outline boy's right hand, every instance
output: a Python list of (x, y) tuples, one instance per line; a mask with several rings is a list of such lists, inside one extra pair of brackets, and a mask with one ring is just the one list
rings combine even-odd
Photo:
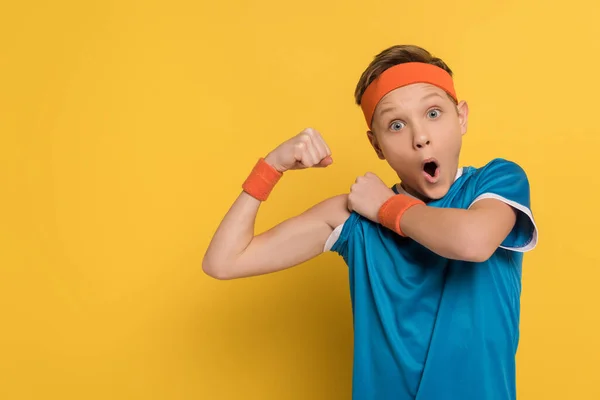
[(295, 136), (280, 145), (265, 157), (265, 161), (272, 166), (279, 172), (296, 169), (303, 169), (313, 167), (327, 167), (333, 163), (330, 150), (321, 135), (315, 130), (311, 128), (307, 128)]

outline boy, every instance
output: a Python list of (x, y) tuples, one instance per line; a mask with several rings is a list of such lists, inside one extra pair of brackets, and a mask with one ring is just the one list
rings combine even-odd
[(526, 174), (517, 164), (497, 158), (480, 168), (458, 166), (462, 137), (467, 131), (468, 107), (465, 101), (459, 101), (453, 85), (452, 72), (444, 62), (417, 46), (394, 46), (378, 54), (361, 76), (355, 91), (356, 103), (361, 106), (368, 127), (367, 136), (379, 159), (386, 160), (402, 182), (389, 188), (372, 172), (358, 178), (348, 194), (333, 197), (255, 237), (253, 231), (257, 211), (286, 170), (328, 166), (332, 163), (331, 152), (319, 133), (308, 128), (259, 160), (215, 234), (203, 261), (204, 272), (218, 279), (231, 279), (269, 273), (303, 263), (327, 250), (341, 254), (349, 268), (354, 327), (353, 399), (481, 400), (516, 399), (515, 356), (518, 345), (522, 255), (537, 244), (537, 231), (530, 209), (529, 186)]

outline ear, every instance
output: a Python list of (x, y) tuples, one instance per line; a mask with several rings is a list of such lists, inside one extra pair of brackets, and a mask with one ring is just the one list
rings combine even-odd
[(462, 135), (466, 134), (468, 125), (468, 118), (469, 110), (467, 102), (463, 100), (457, 105), (457, 109), (459, 122), (461, 129), (461, 133)]
[(384, 160), (385, 158), (377, 139), (375, 133), (369, 130), (368, 132), (367, 130), (367, 136), (379, 159)]

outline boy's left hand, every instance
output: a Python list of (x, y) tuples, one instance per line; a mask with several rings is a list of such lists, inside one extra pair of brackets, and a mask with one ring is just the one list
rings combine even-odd
[(379, 223), (378, 216), (379, 209), (389, 198), (394, 196), (395, 192), (386, 185), (378, 176), (368, 171), (364, 176), (358, 177), (352, 186), (348, 198), (348, 208), (351, 212), (354, 211), (374, 222)]

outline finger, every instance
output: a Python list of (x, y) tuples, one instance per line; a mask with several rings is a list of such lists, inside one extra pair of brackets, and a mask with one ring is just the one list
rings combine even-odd
[(376, 180), (381, 181), (381, 177), (380, 179), (375, 173), (371, 172), (367, 172), (365, 175), (365, 177), (370, 179), (371, 180)]
[(309, 151), (308, 148), (305, 148), (302, 155), (300, 163), (302, 164), (304, 168), (311, 168), (313, 165), (312, 156), (311, 156)]
[(316, 135), (311, 138), (314, 146), (318, 154), (318, 161), (315, 166), (318, 167), (326, 167), (332, 164), (333, 160), (324, 143), (320, 135)]
[(301, 167), (306, 168), (310, 167), (310, 165), (307, 165), (306, 148), (307, 147), (306, 142), (302, 141), (300, 141), (294, 145), (294, 157), (299, 165), (300, 163)]
[(318, 167), (327, 167), (333, 163), (333, 159), (331, 156), (331, 152), (329, 148), (325, 142), (322, 136), (317, 132), (311, 137), (312, 141), (317, 149), (319, 154), (319, 162)]
[(317, 150), (318, 151), (319, 161), (323, 159), (329, 155), (327, 147), (321, 135), (317, 133), (315, 133), (311, 135), (311, 139), (313, 144)]
[(321, 160), (315, 167), (321, 167), (323, 168), (328, 166), (332, 164), (333, 162), (333, 160), (331, 156), (327, 156)]
[(304, 132), (299, 137), (297, 145), (297, 150), (296, 159), (306, 168), (311, 167), (314, 163), (312, 159), (310, 148), (312, 147), (312, 143), (310, 137), (308, 133)]
[(332, 164), (334, 160), (330, 157), (330, 151), (323, 139), (321, 135), (315, 130), (311, 128), (308, 128), (302, 131), (302, 140), (307, 142), (307, 151), (309, 152), (311, 161), (312, 161), (312, 166), (317, 167), (326, 167)]
[(325, 147), (327, 154), (330, 155), (332, 154), (331, 150), (326, 141), (321, 137), (321, 139)]
[(316, 137), (320, 144), (323, 148), (325, 152), (325, 156), (328, 156), (332, 154), (331, 149), (330, 149), (322, 135), (318, 134)]
[(307, 167), (308, 168), (316, 166), (319, 162), (319, 159), (316, 150), (312, 144), (313, 143), (309, 140), (308, 140), (306, 145), (305, 145), (303, 153), (302, 158), (303, 165)]
[(314, 164), (319, 164), (323, 159), (329, 155), (327, 146), (326, 146), (322, 137), (319, 132), (313, 129), (307, 129), (306, 132), (310, 138), (311, 142), (317, 152), (317, 156), (318, 160)]
[(347, 198), (347, 208), (351, 213), (353, 210), (352, 205), (352, 201), (351, 194), (349, 194)]
[(305, 139), (303, 138), (307, 143), (306, 151), (308, 154), (311, 164), (311, 165), (315, 165), (319, 163), (321, 159), (321, 158), (318, 153), (318, 150), (315, 145), (310, 134), (307, 134), (306, 138)]

